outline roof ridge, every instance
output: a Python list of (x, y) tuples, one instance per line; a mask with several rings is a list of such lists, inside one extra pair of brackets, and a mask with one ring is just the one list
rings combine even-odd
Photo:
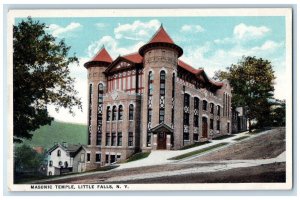
[(171, 41), (172, 44), (174, 44), (174, 42), (172, 38), (170, 36), (166, 31), (162, 25), (162, 23), (160, 27), (161, 28), (159, 28), (149, 41), (148, 40), (147, 44), (152, 43), (152, 42), (158, 35), (159, 34), (164, 34), (168, 37), (166, 39)]

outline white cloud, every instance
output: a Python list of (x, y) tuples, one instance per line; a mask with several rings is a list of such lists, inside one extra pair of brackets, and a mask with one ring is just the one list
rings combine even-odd
[(94, 42), (88, 46), (88, 53), (89, 57), (93, 57), (101, 48), (104, 45), (112, 57), (117, 57), (118, 55), (122, 55), (135, 52), (143, 45), (146, 43), (140, 41), (133, 44), (133, 45), (125, 47), (126, 46), (122, 47), (119, 46), (119, 42), (117, 40), (110, 36), (103, 36), (103, 37), (99, 39), (100, 40)]
[(180, 31), (183, 32), (191, 32), (195, 33), (202, 32), (205, 30), (202, 26), (198, 25), (184, 25), (182, 26)]
[(106, 27), (106, 24), (104, 23), (96, 23), (95, 25), (97, 28), (102, 29)]
[(69, 33), (74, 31), (78, 29), (83, 26), (80, 23), (72, 22), (70, 24), (65, 27), (60, 26), (56, 24), (50, 24), (48, 30), (49, 28), (49, 30), (55, 38), (56, 37), (60, 37), (64, 36), (64, 37), (69, 35), (66, 35), (66, 33)]
[(114, 30), (115, 38), (117, 39), (121, 39), (123, 38), (131, 40), (139, 40), (144, 39), (148, 37), (148, 38), (159, 28), (160, 24), (161, 23), (157, 20), (151, 20), (147, 22), (142, 22), (138, 20), (137, 20), (130, 24), (119, 24)]
[(236, 38), (241, 39), (250, 39), (259, 38), (263, 37), (266, 33), (270, 31), (270, 30), (268, 27), (264, 26), (256, 27), (258, 26), (247, 26), (246, 24), (242, 23), (241, 23), (234, 27), (233, 33)]

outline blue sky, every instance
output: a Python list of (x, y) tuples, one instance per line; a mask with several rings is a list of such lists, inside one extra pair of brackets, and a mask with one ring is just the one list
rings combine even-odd
[[(285, 18), (280, 16), (236, 17), (221, 16), (219, 17), (123, 17), (65, 18), (33, 18), (45, 23), (50, 27), (47, 31), (59, 39), (65, 38), (66, 43), (71, 47), (70, 54), (75, 53), (80, 60), (80, 66), (71, 66), (71, 75), (76, 78), (76, 87), (83, 102), (83, 112), (77, 111), (74, 117), (70, 116), (67, 111), (62, 109), (59, 113), (56, 113), (53, 107), (49, 106), (50, 114), (54, 116), (57, 120), (74, 122), (86, 124), (87, 114), (87, 74), (83, 64), (91, 58), (104, 45), (113, 58), (123, 54), (135, 52), (145, 43), (150, 39), (162, 23), (168, 33), (175, 43), (183, 48), (184, 55), (180, 58), (196, 68), (201, 67), (206, 71), (209, 76), (212, 76), (216, 70), (223, 69), (238, 61), (243, 55), (260, 57), (271, 61), (274, 67), (276, 79), (275, 84), (275, 97), (281, 99), (285, 99), (285, 90), (286, 86), (285, 73), (286, 68), (285, 64), (286, 60), (285, 53), (286, 48), (285, 41), (286, 36), (285, 29)], [(16, 22), (21, 21), (18, 18)]]

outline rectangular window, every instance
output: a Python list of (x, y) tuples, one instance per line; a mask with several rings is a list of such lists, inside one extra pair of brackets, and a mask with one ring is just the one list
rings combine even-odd
[(189, 140), (189, 133), (184, 133), (183, 136), (184, 141), (185, 140)]
[(110, 155), (106, 154), (105, 161), (107, 163), (109, 163), (109, 156)]
[(164, 109), (160, 109), (159, 112), (159, 123), (165, 122), (164, 121), (164, 116), (165, 112)]
[(219, 132), (220, 128), (220, 122), (221, 121), (217, 120), (217, 129)]
[(221, 108), (218, 104), (217, 109), (217, 115), (220, 116), (221, 110)]
[(152, 116), (152, 109), (148, 109), (148, 122), (151, 122)]
[(210, 119), (210, 129), (213, 129), (214, 125), (214, 120), (212, 119)]
[(110, 133), (106, 133), (106, 146), (110, 146)]
[(118, 132), (117, 145), (118, 146), (122, 146), (122, 132)]
[(204, 100), (203, 103), (203, 110), (207, 110), (207, 101)]
[(128, 146), (133, 146), (133, 132), (129, 132), (128, 139)]
[(87, 162), (90, 162), (90, 153), (87, 153)]
[(97, 162), (101, 162), (101, 153), (96, 153), (96, 156), (95, 161)]
[(199, 107), (199, 99), (195, 97), (194, 100), (194, 109), (197, 109), (198, 111)]
[(97, 134), (97, 138), (96, 145), (101, 145), (102, 140), (102, 136), (101, 132), (98, 132)]
[(198, 134), (194, 134), (193, 136), (193, 140), (196, 141), (198, 141), (198, 137), (199, 135)]
[(213, 114), (214, 112), (214, 104), (212, 103), (210, 103), (210, 113)]
[(111, 142), (111, 146), (116, 146), (116, 141), (117, 137), (116, 139), (116, 133), (112, 133)]
[(151, 146), (151, 133), (149, 131), (147, 134), (147, 146)]
[(227, 126), (227, 133), (231, 132), (230, 131), (230, 123), (228, 121)]
[(199, 116), (198, 115), (194, 115), (194, 127), (199, 127)]
[(184, 94), (184, 106), (190, 107), (188, 106), (190, 105), (189, 98), (190, 96), (188, 94)]
[(189, 113), (184, 113), (184, 125), (189, 125)]

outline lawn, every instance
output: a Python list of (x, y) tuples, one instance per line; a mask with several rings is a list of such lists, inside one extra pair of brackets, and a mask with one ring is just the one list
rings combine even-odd
[(221, 140), (229, 138), (234, 136), (236, 135), (224, 135), (222, 136), (218, 136), (220, 137), (213, 138), (213, 140)]
[(224, 143), (221, 143), (214, 145), (198, 150), (187, 153), (174, 157), (173, 157), (168, 160), (179, 160), (195, 155), (203, 153), (219, 147), (227, 145), (229, 143), (222, 142)]
[(179, 150), (183, 150), (195, 147), (210, 143), (209, 141), (204, 141), (206, 142), (199, 142), (189, 145), (183, 147)]
[(133, 155), (126, 160), (126, 162), (130, 162), (146, 158), (150, 155), (150, 152), (139, 152), (141, 153), (137, 153)]

